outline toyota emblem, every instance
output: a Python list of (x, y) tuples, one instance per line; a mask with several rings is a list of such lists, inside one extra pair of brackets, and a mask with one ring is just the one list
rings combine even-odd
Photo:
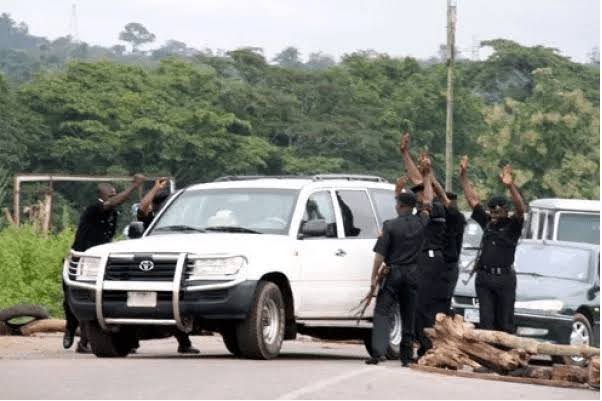
[(154, 264), (153, 261), (149, 260), (142, 260), (139, 265), (139, 269), (146, 272), (151, 270), (154, 268)]

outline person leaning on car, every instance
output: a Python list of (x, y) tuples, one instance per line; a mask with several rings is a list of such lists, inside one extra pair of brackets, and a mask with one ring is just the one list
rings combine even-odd
[(509, 215), (508, 201), (504, 195), (492, 196), (487, 205), (490, 213), (486, 212), (467, 177), (468, 159), (465, 155), (460, 164), (460, 181), (468, 204), (473, 210), (472, 217), (483, 229), (483, 234), (480, 255), (475, 265), (476, 273), (475, 285), (477, 296), (479, 300), (480, 320), (480, 327), (484, 329), (505, 331), (510, 333), (514, 332), (514, 305), (516, 294), (516, 274), (513, 267), (516, 248), (523, 227), (525, 207), (514, 181), (510, 164), (503, 167), (499, 177), (504, 186), (509, 190), (514, 206), (514, 213)]
[(370, 294), (374, 293), (378, 285), (377, 279), (379, 270), (383, 262), (391, 269), (384, 279), (378, 292), (374, 311), (372, 337), (371, 358), (366, 360), (366, 364), (377, 364), (385, 359), (385, 352), (390, 340), (390, 326), (394, 312), (393, 308), (398, 304), (401, 316), (402, 338), (400, 348), (400, 357), (402, 366), (407, 366), (413, 357), (414, 329), (416, 309), (418, 277), (418, 259), (425, 237), (425, 229), (430, 219), (430, 211), (432, 199), (432, 189), (430, 183), (430, 159), (424, 154), (420, 166), (425, 184), (425, 189), (419, 213), (413, 215), (413, 209), (417, 204), (417, 199), (413, 192), (402, 189), (404, 183), (398, 180), (398, 190), (396, 209), (399, 217), (384, 222), (382, 233), (379, 237), (374, 248), (375, 255), (373, 265), (371, 281)]
[[(83, 252), (92, 247), (106, 243), (111, 241), (115, 233), (118, 215), (116, 208), (128, 199), (132, 192), (144, 182), (145, 178), (142, 174), (136, 174), (130, 187), (118, 194), (113, 186), (107, 183), (100, 183), (97, 188), (97, 198), (81, 215), (72, 249), (78, 252)], [(75, 333), (79, 323), (70, 308), (67, 288), (63, 279), (64, 300), (63, 304), (66, 321), (66, 327), (63, 339), (63, 346), (66, 350), (73, 345)], [(81, 327), (81, 336), (76, 351), (81, 353), (90, 352), (85, 330)]]
[[(165, 178), (160, 178), (155, 181), (154, 186), (147, 192), (141, 200), (137, 212), (137, 217), (138, 221), (142, 222), (145, 230), (147, 229), (157, 214), (162, 208), (170, 193), (166, 188), (168, 184), (168, 180)], [(176, 330), (174, 334), (178, 342), (177, 353), (196, 354), (201, 353), (197, 348), (193, 347), (188, 335), (180, 330)], [(138, 348), (138, 343), (134, 348), (134, 349)]]

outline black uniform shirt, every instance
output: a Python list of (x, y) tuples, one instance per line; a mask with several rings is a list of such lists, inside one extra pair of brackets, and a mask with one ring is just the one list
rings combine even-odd
[(425, 238), (423, 250), (443, 250), (446, 242), (445, 233), (446, 224), (445, 223), (445, 210), (443, 206), (440, 202), (435, 201), (432, 205), (431, 217), (425, 229)]
[(479, 204), (473, 210), (472, 217), (481, 227), (484, 231), (483, 235), (480, 261), (480, 265), (492, 268), (507, 268), (512, 266), (514, 261), (516, 246), (520, 237), (524, 221), (522, 217), (511, 216), (506, 218), (500, 219), (495, 223), (491, 222), (491, 217), (486, 213), (484, 208)]
[(118, 213), (114, 208), (104, 209), (102, 200), (98, 201), (87, 207), (81, 216), (79, 224), (75, 235), (75, 239), (73, 244), (72, 249), (76, 251), (82, 252), (94, 246), (106, 243), (111, 241), (115, 233), (116, 229)]
[(398, 216), (397, 218), (385, 221), (383, 225), (382, 235), (378, 239), (374, 247), (374, 251), (385, 258), (385, 263), (389, 266), (411, 264), (416, 263), (417, 257), (425, 237), (425, 228), (430, 220), (428, 215), (422, 214), (407, 214)]
[(446, 214), (445, 245), (443, 252), (444, 260), (449, 263), (454, 263), (458, 261), (462, 248), (463, 237), (466, 220), (463, 214), (455, 207), (445, 208)]

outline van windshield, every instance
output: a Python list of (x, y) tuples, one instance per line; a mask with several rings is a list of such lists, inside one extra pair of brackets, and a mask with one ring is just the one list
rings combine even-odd
[(278, 189), (235, 188), (237, 189), (210, 189), (186, 191), (177, 198), (160, 217), (149, 235), (173, 232), (216, 232), (258, 234), (274, 234), (287, 235), (299, 190)]
[(599, 214), (561, 212), (559, 214), (557, 234), (557, 239), (561, 241), (566, 241), (588, 243), (599, 245), (600, 243), (600, 219)]

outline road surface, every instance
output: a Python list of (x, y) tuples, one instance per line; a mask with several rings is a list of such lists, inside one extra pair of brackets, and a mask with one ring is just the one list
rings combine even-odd
[(452, 377), (401, 368), (398, 362), (390, 361), (378, 366), (367, 366), (362, 362), (366, 355), (362, 345), (303, 341), (286, 342), (280, 358), (269, 361), (238, 360), (227, 352), (219, 336), (192, 337), (193, 344), (202, 350), (201, 355), (181, 356), (175, 352), (177, 345), (175, 339), (159, 340), (143, 342), (138, 354), (122, 359), (99, 359), (91, 355), (82, 355), (61, 349), (61, 337), (57, 335), (46, 335), (39, 337), (0, 337), (0, 398), (7, 399), (221, 399), (501, 399), (599, 399), (599, 391), (570, 389)]

